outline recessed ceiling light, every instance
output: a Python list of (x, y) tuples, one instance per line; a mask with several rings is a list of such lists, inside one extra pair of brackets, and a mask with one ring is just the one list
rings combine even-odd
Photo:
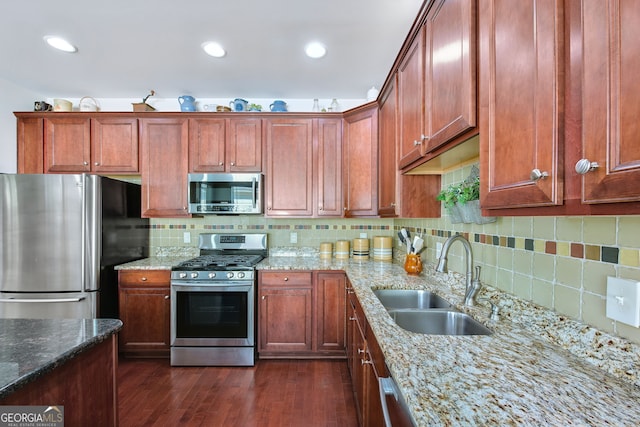
[(224, 57), (226, 54), (226, 52), (222, 46), (218, 43), (209, 41), (202, 44), (202, 47), (205, 52), (209, 55), (215, 57)]
[(71, 53), (75, 53), (78, 49), (68, 41), (58, 36), (45, 36), (44, 39), (48, 44), (56, 49), (66, 52)]
[(318, 42), (311, 42), (306, 45), (305, 50), (306, 55), (312, 58), (320, 58), (326, 55), (326, 48), (322, 43)]

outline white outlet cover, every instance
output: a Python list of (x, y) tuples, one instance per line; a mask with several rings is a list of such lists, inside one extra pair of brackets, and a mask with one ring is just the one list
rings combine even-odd
[(640, 281), (624, 279), (608, 276), (607, 281), (606, 312), (606, 317), (610, 318), (635, 327), (640, 327)]
[(366, 238), (368, 237), (367, 233), (360, 233), (360, 238)]
[(297, 243), (298, 239), (298, 236), (296, 232), (291, 232), (290, 235), (290, 243)]

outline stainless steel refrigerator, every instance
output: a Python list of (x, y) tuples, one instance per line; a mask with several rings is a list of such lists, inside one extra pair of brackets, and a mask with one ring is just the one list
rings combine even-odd
[(94, 175), (80, 174), (0, 174), (0, 318), (118, 318), (116, 265), (148, 256), (149, 238), (148, 220), (141, 218), (140, 185)]

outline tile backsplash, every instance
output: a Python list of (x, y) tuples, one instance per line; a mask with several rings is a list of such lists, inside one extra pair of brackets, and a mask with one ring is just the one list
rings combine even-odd
[[(487, 224), (452, 224), (444, 210), (440, 219), (270, 219), (259, 216), (211, 216), (189, 219), (155, 219), (151, 221), (151, 254), (156, 254), (166, 247), (197, 247), (198, 234), (210, 232), (268, 232), (270, 247), (305, 247), (318, 248), (320, 243), (359, 238), (363, 232), (370, 240), (375, 236), (393, 236), (396, 255), (402, 254), (397, 235), (399, 228), (406, 227), (413, 233), (423, 231), (427, 248), (423, 255), (425, 261), (436, 262), (436, 242), (444, 242), (451, 234), (464, 233), (472, 244), (475, 264), (482, 266), (481, 280), (493, 287), (583, 322), (603, 331), (615, 334), (640, 345), (640, 329), (606, 318), (605, 313), (606, 277), (611, 276), (640, 280), (640, 216), (540, 217), (499, 217), (496, 222)], [(462, 245), (454, 244), (449, 257), (449, 269), (463, 274), (465, 268)], [(442, 182), (443, 188), (463, 180), (470, 174), (471, 165), (444, 174)], [(295, 233), (297, 243), (291, 243), (291, 233)], [(187, 232), (191, 243), (184, 243)], [(433, 200), (425, 203), (440, 203)]]

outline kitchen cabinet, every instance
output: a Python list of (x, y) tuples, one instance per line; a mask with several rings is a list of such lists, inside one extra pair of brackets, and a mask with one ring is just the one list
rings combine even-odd
[(476, 51), (477, 47), (476, 28), (477, 1), (461, 0), (438, 0), (429, 4), (424, 20), (416, 30), (397, 68), (399, 131), (399, 168), (407, 170), (419, 165), (432, 157), (432, 153), (444, 151), (448, 147), (464, 141), (477, 133)]
[(562, 203), (562, 126), (564, 94), (563, 87), (564, 65), (563, 37), (564, 31), (562, 1), (538, 1), (502, 2), (494, 0), (482, 0), (479, 15), (480, 38), (481, 102), (480, 140), (481, 178), (481, 204), (483, 208), (556, 205)]
[(343, 163), (344, 213), (346, 217), (371, 216), (378, 216), (378, 109), (376, 104), (372, 103), (352, 110), (344, 114), (343, 145)]
[(17, 120), (17, 172), (28, 174), (44, 173), (44, 119), (41, 117), (24, 117)]
[(441, 179), (439, 174), (423, 175), (401, 174), (397, 168), (398, 162), (396, 156), (398, 120), (397, 119), (397, 97), (395, 80), (391, 80), (380, 95), (379, 118), (378, 191), (378, 214), (383, 217), (422, 218), (439, 217), (441, 212), (440, 203), (434, 200), (441, 188)]
[(139, 172), (138, 122), (136, 118), (129, 115), (74, 113), (16, 113), (18, 120), (18, 173), (89, 173), (112, 174), (134, 174)]
[(188, 217), (187, 202), (188, 139), (188, 119), (181, 117), (169, 117), (165, 118), (140, 118), (142, 199), (142, 217)]
[(368, 326), (363, 310), (353, 290), (347, 285), (348, 334), (349, 338), (347, 351), (349, 367), (351, 375), (358, 416), (360, 425), (369, 427), (385, 425), (379, 389), (378, 378), (388, 376), (383, 354), (375, 337)]
[[(582, 1), (582, 68), (583, 72), (581, 102), (582, 141), (581, 148), (582, 158), (586, 160), (581, 179), (581, 201), (588, 204), (617, 202), (640, 201), (640, 146), (638, 142), (640, 107), (635, 95), (640, 92), (637, 71), (640, 66), (640, 9), (636, 3), (611, 0), (596, 2)], [(597, 168), (589, 168), (594, 162), (598, 164)]]
[(258, 311), (259, 330), (258, 351), (261, 358), (335, 358), (345, 358), (346, 333), (345, 308), (346, 301), (345, 292), (346, 275), (342, 272), (307, 271), (259, 271)]
[(342, 136), (342, 123), (338, 114), (333, 117), (319, 118), (301, 117), (275, 118), (265, 119), (265, 178), (266, 216), (270, 217), (294, 216), (305, 217), (342, 216), (341, 164)]
[(119, 314), (124, 326), (119, 334), (119, 351), (128, 357), (169, 357), (170, 353), (170, 270), (119, 270)]
[(258, 296), (259, 320), (259, 328), (258, 351), (261, 358), (270, 357), (285, 357), (294, 354), (303, 356), (312, 353), (312, 272), (295, 272), (291, 271), (281, 272), (259, 272), (260, 279)]
[(245, 172), (262, 172), (262, 122), (260, 118), (189, 118), (189, 172), (203, 173), (220, 172), (232, 173)]
[[(490, 215), (612, 215), (640, 213), (640, 194), (636, 184), (640, 176), (640, 150), (634, 140), (636, 133), (635, 115), (640, 110), (631, 97), (621, 95), (635, 92), (638, 86), (634, 75), (639, 52), (635, 36), (640, 12), (627, 3), (614, 1), (584, 2), (580, 0), (512, 3), (483, 0), (479, 11), (481, 92), (480, 99), (481, 207)], [(582, 159), (582, 169), (579, 174), (576, 168)]]

